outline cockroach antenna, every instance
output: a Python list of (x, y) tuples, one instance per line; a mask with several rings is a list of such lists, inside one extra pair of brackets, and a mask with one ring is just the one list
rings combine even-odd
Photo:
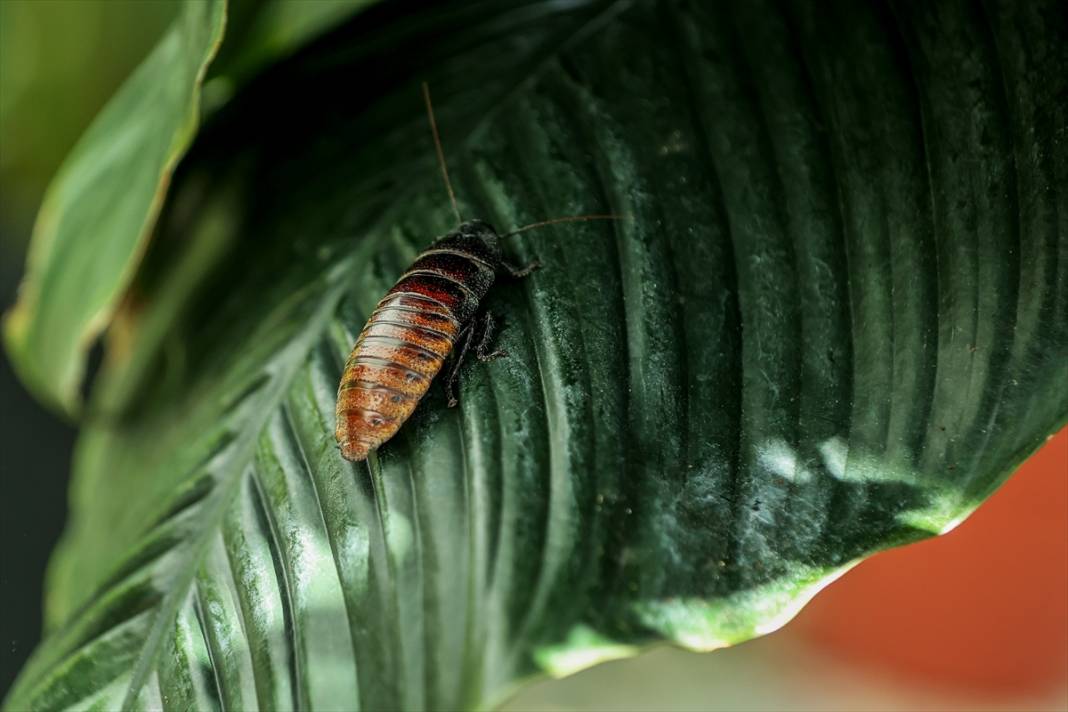
[(573, 216), (557, 218), (533, 223), (513, 230), (500, 236), (501, 238), (512, 236), (530, 230), (556, 224), (572, 222), (579, 222), (597, 220), (625, 220), (630, 218), (630, 215), (622, 214), (591, 214), (589, 215)]
[(458, 224), (463, 222), (457, 203), (454, 191), (450, 180), (441, 142), (435, 118), (428, 84), (424, 81), (422, 84), (422, 91), (432, 132), (438, 159), (441, 171), (453, 210), (456, 216)]
[[(437, 156), (441, 172), (457, 222), (463, 222), (449, 175), (432, 104), (428, 83), (424, 80), (421, 85), (423, 96), (434, 141)], [(628, 219), (630, 215), (600, 214), (563, 217), (538, 222), (521, 227), (504, 234), (499, 237), (509, 237), (533, 229), (561, 223), (597, 220), (619, 220)]]

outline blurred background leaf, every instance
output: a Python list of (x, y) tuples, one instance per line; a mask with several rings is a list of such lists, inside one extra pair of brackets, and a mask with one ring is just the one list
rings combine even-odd
[(23, 381), (43, 400), (71, 414), (77, 410), (87, 354), (98, 334), (105, 329), (145, 250), (175, 165), (194, 137), (199, 120), (199, 88), (208, 63), (221, 41), (225, 14), (224, 0), (187, 0), (160, 41), (96, 117), (64, 161), (43, 199), (28, 252), (27, 271), (14, 308), (4, 316), (4, 338), (8, 352)]
[[(71, 415), (78, 410), (85, 362), (91, 345), (108, 324), (144, 253), (175, 166), (195, 136), (201, 113), (201, 87), (208, 65), (221, 44), (226, 15), (225, 0), (191, 0), (177, 3), (177, 16), (157, 45), (99, 114), (65, 160), (41, 206), (16, 307), (5, 316), (4, 337), (15, 367), (36, 395)], [(209, 106), (223, 103), (228, 93), (262, 64), (278, 58), (371, 1), (322, 0), (294, 5), (282, 2), (238, 2), (233, 9), (235, 37), (216, 76)], [(93, 235), (109, 234), (108, 240), (93, 240)]]
[(3, 53), (0, 68), (0, 178), (3, 188), (3, 199), (0, 203), (5, 264), (21, 263), (34, 217), (48, 182), (85, 128), (130, 72), (150, 50), (174, 16), (178, 2), (141, 2), (137, 0), (113, 0), (106, 2), (84, 2), (80, 0), (53, 0), (49, 2), (11, 0), (0, 3), (0, 45)]

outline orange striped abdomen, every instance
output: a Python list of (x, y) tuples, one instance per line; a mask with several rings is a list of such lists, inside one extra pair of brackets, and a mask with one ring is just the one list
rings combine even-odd
[(361, 333), (345, 368), (339, 388), (337, 406), (337, 439), (344, 458), (356, 461), (366, 458), (368, 452), (393, 436), (412, 413), (451, 350), (460, 329), (460, 323), (447, 306), (413, 293), (396, 293), (391, 292), (379, 304)]

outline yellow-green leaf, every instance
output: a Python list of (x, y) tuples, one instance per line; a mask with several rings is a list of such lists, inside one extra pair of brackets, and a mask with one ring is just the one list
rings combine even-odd
[(38, 397), (70, 414), (77, 410), (86, 352), (112, 315), (143, 254), (175, 166), (192, 141), (198, 124), (200, 86), (207, 67), (222, 38), (225, 20), (225, 0), (186, 0), (168, 32), (95, 120), (64, 163), (45, 196), (34, 231), (25, 276), (16, 305), (7, 316), (3, 331), (12, 361), (22, 379)]

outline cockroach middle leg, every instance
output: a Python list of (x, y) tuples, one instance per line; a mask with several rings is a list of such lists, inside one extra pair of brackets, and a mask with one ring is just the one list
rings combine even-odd
[(455, 407), (458, 403), (456, 387), (460, 369), (473, 340), (474, 334), (473, 325), (468, 325), (460, 334), (450, 358), (449, 370), (445, 382), (445, 387), (448, 407)]
[(458, 339), (451, 356), (445, 383), (447, 401), (448, 407), (454, 407), (458, 404), (457, 391), (460, 370), (473, 344), (476, 357), (483, 362), (509, 356), (507, 352), (499, 349), (491, 350), (492, 341), (496, 333), (496, 320), (490, 312), (485, 312), (482, 317), (477, 319), (463, 330)]
[(490, 351), (491, 345), (496, 332), (496, 322), (491, 312), (486, 311), (481, 324), (481, 335), (476, 350), (476, 355), (481, 362), (489, 361), (494, 359), (509, 356), (506, 351), (499, 349)]

